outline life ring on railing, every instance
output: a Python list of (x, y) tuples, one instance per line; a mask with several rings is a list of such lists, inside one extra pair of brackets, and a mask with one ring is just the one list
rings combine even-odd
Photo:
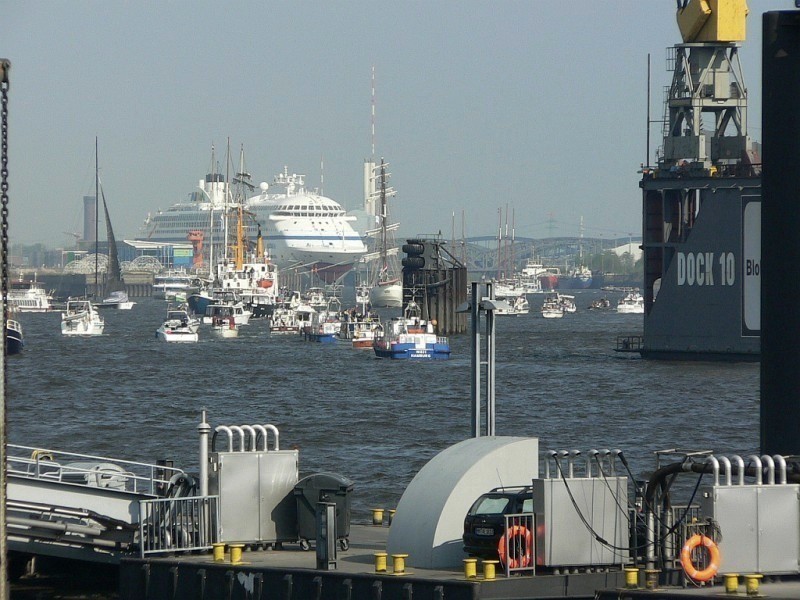
[[(687, 576), (696, 581), (709, 581), (715, 576), (719, 568), (721, 559), (720, 551), (717, 545), (710, 537), (699, 534), (695, 534), (687, 540), (682, 549), (680, 556), (681, 564)], [(696, 569), (692, 561), (691, 554), (693, 550), (701, 545), (705, 548), (709, 555), (709, 564), (705, 569), (701, 570)]]
[(524, 539), (524, 553), (520, 556), (514, 556), (513, 552), (509, 552), (508, 561), (509, 568), (513, 569), (529, 567), (532, 563), (532, 535), (530, 530), (524, 526), (518, 525), (514, 525), (499, 539), (497, 549), (499, 558), (502, 564), (506, 565), (506, 549), (508, 545), (512, 549), (517, 547), (514, 538), (521, 537)]
[(272, 287), (273, 283), (273, 281), (268, 279), (259, 279), (257, 283), (259, 288), (266, 289)]

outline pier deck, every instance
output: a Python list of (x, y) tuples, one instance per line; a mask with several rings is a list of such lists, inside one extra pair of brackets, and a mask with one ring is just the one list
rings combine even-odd
[(371, 600), (417, 600), (438, 599), (457, 600), (545, 598), (593, 598), (597, 590), (620, 588), (624, 583), (624, 574), (618, 571), (558, 575), (505, 577), (501, 572), (494, 581), (484, 581), (478, 568), (479, 578), (466, 579), (463, 569), (436, 570), (413, 567), (413, 557), (409, 557), (403, 575), (392, 574), (392, 559), (388, 558), (388, 573), (376, 573), (374, 553), (385, 551), (389, 528), (376, 526), (352, 525), (349, 551), (338, 553), (336, 570), (316, 570), (316, 551), (301, 551), (299, 544), (285, 544), (281, 550), (252, 550), (243, 552), (241, 563), (231, 564), (227, 553), (224, 562), (215, 562), (211, 553), (159, 558), (123, 559), (120, 573), (121, 600), (137, 600), (147, 598), (237, 598), (314, 599), (367, 598)]
[[(500, 572), (494, 581), (484, 581), (479, 566), (477, 579), (466, 579), (462, 569), (421, 569), (413, 566), (413, 557), (408, 557), (405, 575), (392, 574), (392, 562), (389, 556), (387, 573), (375, 573), (374, 553), (385, 551), (389, 528), (376, 526), (352, 525), (349, 551), (338, 553), (336, 570), (317, 570), (316, 551), (301, 551), (299, 544), (285, 544), (282, 550), (251, 550), (243, 552), (241, 563), (231, 565), (227, 552), (223, 562), (215, 562), (211, 553), (158, 558), (124, 559), (120, 571), (120, 600), (139, 600), (153, 598), (239, 599), (314, 600), (366, 599), (373, 600), (495, 600), (574, 598), (589, 598), (605, 600), (653, 600), (730, 597), (738, 594), (725, 594), (723, 584), (701, 587), (658, 587), (654, 589), (625, 589), (624, 573), (617, 571), (555, 575), (519, 576), (506, 577)], [(800, 581), (794, 578), (766, 578), (760, 583), (759, 597), (800, 599)], [(739, 596), (746, 597), (744, 575), (739, 580)]]

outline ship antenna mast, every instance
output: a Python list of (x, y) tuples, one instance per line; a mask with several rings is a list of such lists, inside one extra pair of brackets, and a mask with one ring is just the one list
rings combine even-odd
[(376, 103), (375, 98), (376, 94), (375, 81), (375, 67), (373, 64), (372, 68), (371, 89), (371, 156), (374, 162), (375, 152), (375, 125)]

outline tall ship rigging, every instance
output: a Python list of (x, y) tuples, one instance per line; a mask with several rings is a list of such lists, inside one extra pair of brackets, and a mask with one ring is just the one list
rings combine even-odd
[[(260, 225), (267, 252), (279, 269), (314, 273), (326, 282), (333, 282), (348, 272), (367, 250), (361, 237), (351, 224), (356, 218), (348, 215), (339, 203), (305, 187), (304, 176), (290, 172), (286, 166), (283, 171), (274, 177), (272, 184), (260, 183), (258, 194), (245, 199), (243, 209), (254, 216), (247, 224), (245, 235), (250, 239), (255, 239)], [(231, 192), (229, 180), (215, 164), (212, 152), (212, 168), (186, 200), (148, 217), (137, 240), (165, 243), (185, 243), (190, 238), (201, 238), (209, 252), (218, 252), (227, 237), (223, 215), (235, 207), (236, 201)], [(255, 191), (255, 187), (249, 184), (249, 174), (242, 170), (233, 180)]]

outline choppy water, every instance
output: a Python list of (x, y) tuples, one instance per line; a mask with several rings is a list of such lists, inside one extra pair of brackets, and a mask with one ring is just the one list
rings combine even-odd
[[(282, 447), (299, 446), (301, 475), (322, 471), (338, 472), (354, 480), (353, 520), (367, 521), (370, 507), (394, 507), (414, 473), (438, 451), (469, 436), (470, 402), (470, 335), (453, 336), (451, 361), (424, 362), (377, 360), (371, 351), (354, 351), (347, 342), (331, 345), (308, 343), (296, 337), (269, 337), (266, 321), (242, 327), (239, 339), (219, 340), (203, 329), (198, 344), (166, 344), (155, 340), (154, 332), (164, 316), (165, 302), (147, 299), (130, 311), (106, 311), (106, 333), (98, 338), (66, 338), (60, 334), (59, 313), (21, 315), (26, 344), (24, 355), (9, 358), (9, 440), (14, 443), (145, 461), (168, 458), (189, 472), (197, 472), (197, 426), (202, 408), (207, 408), (211, 425), (272, 423), (280, 427)], [(498, 318), (496, 372), (497, 434), (539, 437), (541, 451), (557, 449), (621, 448), (638, 475), (654, 468), (653, 451), (669, 448), (712, 449), (721, 453), (753, 454), (758, 450), (758, 364), (655, 362), (619, 355), (613, 351), (616, 335), (641, 333), (641, 316), (586, 310), (599, 291), (577, 292), (578, 313), (547, 321), (537, 313), (542, 297), (533, 297), (531, 315)]]

